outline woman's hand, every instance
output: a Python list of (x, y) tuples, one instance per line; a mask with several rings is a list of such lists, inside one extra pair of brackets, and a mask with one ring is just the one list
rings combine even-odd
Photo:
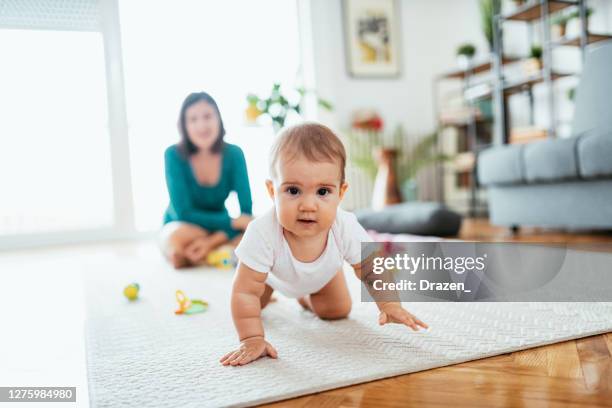
[(243, 214), (237, 218), (232, 219), (231, 225), (233, 229), (237, 230), (242, 231), (246, 230), (247, 227), (250, 222), (253, 218), (252, 216)]
[(427, 330), (428, 325), (423, 322), (402, 307), (400, 303), (396, 302), (390, 302), (380, 306), (379, 324), (382, 325), (389, 323), (403, 324), (411, 328), (415, 331), (419, 330), (419, 326)]
[(212, 249), (211, 245), (211, 241), (208, 236), (198, 238), (193, 241), (185, 248), (184, 252), (184, 256), (193, 264), (197, 264), (203, 261), (206, 256), (210, 251)]
[(273, 358), (277, 358), (277, 350), (261, 336), (254, 337), (248, 338), (242, 341), (238, 350), (232, 351), (223, 356), (220, 360), (220, 363), (225, 366), (231, 365), (234, 366), (247, 364), (259, 358), (267, 355)]

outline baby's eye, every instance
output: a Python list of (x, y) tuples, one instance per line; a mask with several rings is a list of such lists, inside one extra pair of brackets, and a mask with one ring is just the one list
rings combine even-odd
[(292, 195), (296, 195), (299, 194), (299, 189), (296, 187), (295, 187), (291, 186), (293, 187), (288, 187), (286, 191), (290, 194)]
[(317, 194), (321, 196), (325, 196), (331, 193), (330, 189), (326, 188), (321, 188), (317, 190)]

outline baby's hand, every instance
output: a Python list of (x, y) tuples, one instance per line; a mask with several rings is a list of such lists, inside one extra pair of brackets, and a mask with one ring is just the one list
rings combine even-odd
[(419, 330), (418, 325), (426, 329), (429, 326), (403, 308), (400, 303), (386, 303), (381, 308), (379, 318), (379, 324), (382, 325), (389, 323), (393, 323), (404, 324), (415, 331)]
[(241, 343), (239, 349), (228, 353), (221, 358), (220, 361), (224, 366), (230, 365), (234, 366), (239, 365), (244, 365), (266, 355), (270, 356), (272, 358), (277, 358), (277, 352), (275, 348), (262, 337), (258, 336), (245, 339)]

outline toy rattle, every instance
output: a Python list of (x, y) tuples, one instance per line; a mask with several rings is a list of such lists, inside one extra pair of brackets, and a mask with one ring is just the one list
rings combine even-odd
[(195, 299), (191, 300), (185, 295), (183, 291), (177, 289), (176, 294), (176, 299), (179, 305), (179, 309), (175, 311), (175, 314), (184, 314), (188, 315), (193, 314), (204, 312), (208, 309), (208, 302), (203, 301)]

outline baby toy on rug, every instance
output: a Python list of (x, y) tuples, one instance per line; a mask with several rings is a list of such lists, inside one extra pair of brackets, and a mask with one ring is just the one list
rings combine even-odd
[(179, 305), (179, 309), (175, 311), (175, 314), (184, 314), (188, 315), (192, 314), (201, 313), (206, 311), (208, 307), (208, 302), (203, 301), (195, 299), (191, 300), (185, 295), (183, 291), (177, 289), (176, 294), (176, 299)]
[(221, 269), (228, 269), (232, 268), (236, 266), (237, 262), (232, 246), (222, 246), (210, 252), (206, 257), (206, 264)]

